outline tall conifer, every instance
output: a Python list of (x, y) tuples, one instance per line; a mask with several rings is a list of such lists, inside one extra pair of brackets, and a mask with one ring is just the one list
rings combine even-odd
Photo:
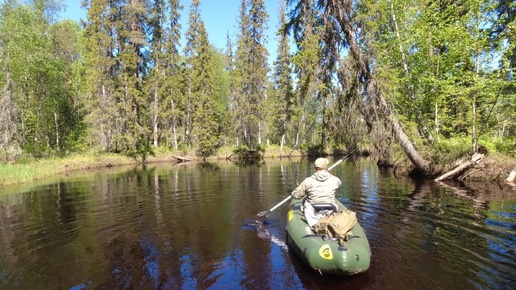
[(265, 30), (267, 26), (268, 17), (263, 0), (243, 0), (241, 3), (239, 21), (239, 34), (237, 43), (236, 62), (236, 67), (235, 71), (238, 76), (235, 80), (235, 90), (234, 94), (235, 106), (235, 115), (238, 135), (250, 149), (254, 149), (261, 141), (263, 125), (263, 121), (265, 116), (264, 107), (267, 89), (268, 60), (268, 52), (265, 46), (267, 40), (265, 34)]
[(116, 62), (114, 57), (115, 49), (114, 28), (111, 26), (115, 16), (114, 9), (108, 0), (91, 0), (88, 2), (84, 1), (83, 6), (88, 7), (87, 18), (85, 25), (84, 37), (86, 76), (86, 90), (83, 95), (85, 108), (87, 114), (85, 119), (88, 126), (88, 142), (90, 146), (96, 147), (103, 151), (112, 152), (117, 150), (116, 141), (116, 135), (120, 134), (120, 130), (116, 120), (119, 119), (119, 113), (117, 109), (117, 101), (114, 96), (115, 86), (114, 80), (115, 64)]
[(189, 27), (186, 35), (187, 43), (185, 49), (187, 60), (188, 77), (187, 82), (188, 91), (187, 92), (187, 132), (191, 132), (191, 136), (187, 135), (190, 141), (196, 147), (199, 154), (204, 157), (208, 156), (213, 153), (218, 145), (220, 133), (219, 122), (220, 124), (220, 99), (216, 92), (216, 75), (222, 73), (223, 66), (221, 57), (216, 66), (216, 53), (208, 40), (208, 36), (203, 22), (200, 15), (200, 0), (194, 0), (191, 4), (191, 8), (189, 18)]
[(180, 4), (179, 0), (168, 0), (169, 14), (169, 18), (168, 29), (164, 29), (166, 37), (164, 45), (165, 49), (163, 61), (164, 71), (165, 77), (164, 77), (162, 102), (160, 104), (160, 113), (163, 123), (163, 129), (160, 135), (164, 137), (167, 145), (177, 149), (179, 146), (179, 133), (185, 111), (185, 89), (186, 85), (184, 81), (185, 75), (185, 64), (184, 57), (180, 55), (179, 48), (179, 42), (181, 35), (180, 12), (183, 8)]
[[(287, 135), (288, 131), (291, 127), (291, 122), (293, 99), (293, 91), (292, 70), (291, 55), (288, 35), (285, 33), (280, 33), (277, 52), (277, 58), (274, 62), (273, 84), (274, 90), (271, 97), (273, 97), (272, 106), (269, 107), (273, 117), (271, 127), (273, 128), (271, 136), (275, 144), (280, 144), (280, 149), (282, 153), (287, 140)], [(280, 26), (285, 25), (286, 21), (284, 4), (279, 9), (279, 20)]]

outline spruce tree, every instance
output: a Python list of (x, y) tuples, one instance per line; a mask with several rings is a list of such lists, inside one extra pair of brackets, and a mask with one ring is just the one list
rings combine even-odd
[(146, 82), (145, 94), (150, 95), (149, 114), (149, 126), (152, 131), (153, 146), (156, 147), (161, 144), (166, 145), (168, 144), (177, 149), (178, 145), (177, 129), (180, 112), (178, 104), (181, 103), (182, 95), (181, 84), (182, 80), (181, 71), (181, 60), (178, 49), (180, 36), (179, 11), (182, 8), (177, 0), (171, 0), (167, 2), (164, 0), (155, 0), (152, 5), (149, 21), (150, 49), (150, 67), (149, 76)]
[[(293, 89), (292, 70), (291, 55), (288, 35), (285, 33), (280, 33), (278, 45), (278, 53), (277, 58), (274, 62), (274, 67), (273, 82), (274, 90), (271, 95), (272, 105), (269, 106), (272, 118), (272, 125), (271, 138), (275, 144), (280, 144), (280, 150), (282, 153), (287, 141), (287, 133), (292, 126), (291, 121), (293, 101)], [(282, 4), (280, 11), (279, 22), (282, 27), (286, 22), (285, 12), (285, 8)]]
[(159, 113), (163, 122), (163, 129), (160, 134), (165, 139), (166, 145), (176, 149), (179, 147), (180, 129), (183, 124), (182, 121), (185, 114), (185, 90), (186, 86), (184, 81), (185, 77), (185, 62), (184, 58), (179, 51), (179, 41), (181, 36), (180, 11), (184, 8), (180, 5), (179, 0), (168, 0), (169, 14), (169, 29), (164, 29), (166, 37), (164, 46), (165, 48), (163, 63), (165, 76), (163, 80), (163, 93), (162, 100), (159, 107), (161, 108)]
[(237, 43), (236, 62), (235, 73), (239, 76), (235, 81), (234, 103), (235, 107), (235, 115), (239, 139), (243, 140), (245, 145), (252, 150), (256, 148), (261, 142), (261, 136), (265, 118), (264, 106), (266, 97), (267, 87), (268, 62), (267, 64), (268, 52), (265, 46), (267, 40), (264, 33), (267, 26), (268, 17), (263, 0), (247, 0), (241, 2), (239, 21), (239, 34)]
[(220, 127), (219, 129), (221, 111), (220, 100), (216, 90), (217, 88), (216, 75), (222, 73), (223, 67), (221, 58), (219, 58), (218, 65), (216, 65), (216, 55), (214, 50), (208, 40), (208, 36), (203, 22), (200, 16), (200, 1), (194, 0), (191, 4), (191, 8), (189, 18), (189, 27), (186, 35), (187, 43), (185, 49), (187, 60), (188, 77), (187, 82), (188, 91), (187, 96), (187, 130), (192, 133), (187, 135), (191, 143), (195, 145), (200, 156), (206, 157), (213, 153), (219, 145)]
[(116, 43), (113, 34), (114, 29), (112, 23), (116, 14), (115, 7), (111, 6), (107, 0), (92, 0), (88, 3), (84, 2), (83, 5), (88, 8), (87, 15), (87, 21), (85, 24), (84, 35), (86, 90), (83, 95), (83, 102), (86, 113), (85, 120), (88, 127), (88, 144), (94, 148), (106, 152), (112, 152), (117, 151), (116, 140), (116, 136), (120, 134), (120, 128), (117, 121), (120, 117), (117, 107), (117, 101), (114, 96), (115, 86), (114, 77), (116, 60), (115, 55)]
[(293, 102), (292, 113), (293, 130), (292, 134), (294, 138), (293, 146), (295, 150), (303, 143), (313, 144), (314, 137), (318, 135), (318, 131), (316, 129), (322, 120), (322, 111), (321, 102), (317, 99), (322, 87), (321, 79), (318, 77), (323, 73), (320, 64), (322, 59), (320, 44), (321, 39), (318, 33), (318, 26), (314, 8), (308, 0), (300, 9), (305, 12), (301, 16), (301, 22), (294, 34), (298, 50), (294, 56), (292, 61), (295, 66), (295, 70), (297, 82), (297, 88)]
[(144, 93), (142, 88), (143, 80), (146, 76), (148, 72), (148, 67), (147, 55), (144, 54), (145, 48), (148, 44), (144, 30), (147, 26), (147, 8), (145, 0), (130, 0), (128, 4), (125, 0), (120, 0), (116, 8), (116, 16), (114, 24), (117, 40), (116, 71), (114, 77), (116, 84), (115, 96), (119, 113), (119, 117), (116, 122), (121, 131), (117, 138), (119, 149), (123, 152), (129, 155), (141, 155), (144, 159), (149, 149), (148, 137), (149, 135), (149, 129), (146, 125), (146, 119), (148, 107), (150, 102), (149, 96)]

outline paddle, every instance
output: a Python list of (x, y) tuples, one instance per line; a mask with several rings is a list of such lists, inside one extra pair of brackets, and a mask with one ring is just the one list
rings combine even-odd
[[(292, 195), (290, 195), (287, 197), (279, 203), (270, 209), (269, 210), (258, 213), (256, 218), (254, 221), (256, 222), (263, 223), (271, 212), (292, 198)], [(358, 148), (351, 152), (335, 163), (326, 170), (330, 170), (339, 164), (348, 157), (358, 150)]]

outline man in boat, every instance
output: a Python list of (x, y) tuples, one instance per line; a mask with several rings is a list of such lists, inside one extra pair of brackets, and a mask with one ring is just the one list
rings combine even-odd
[(305, 217), (309, 226), (312, 227), (316, 222), (327, 214), (327, 211), (317, 212), (312, 205), (320, 205), (322, 204), (335, 206), (335, 191), (340, 187), (341, 183), (340, 179), (327, 171), (329, 162), (326, 158), (318, 158), (314, 163), (314, 167), (316, 171), (312, 176), (305, 178), (301, 184), (292, 192), (292, 196), (297, 199), (302, 198), (306, 198), (304, 205), (304, 209)]

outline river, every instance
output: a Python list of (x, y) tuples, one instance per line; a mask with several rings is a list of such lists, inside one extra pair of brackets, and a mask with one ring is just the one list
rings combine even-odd
[(0, 193), (0, 289), (356, 289), (516, 289), (516, 188), (497, 183), (465, 184), (454, 182), (441, 183), (398, 178), (365, 159), (347, 160), (330, 170), (344, 182), (336, 197), (357, 214), (358, 220), (366, 231), (372, 253), (370, 269), (364, 273), (349, 277), (322, 276), (305, 266), (289, 249), (286, 243), (285, 224), (287, 204), (276, 209), (270, 214), (262, 232), (244, 222), (271, 208), (282, 200), (307, 176), (313, 173), (311, 162), (304, 159), (271, 159), (256, 165), (236, 165), (229, 162), (151, 165), (135, 168), (117, 168), (3, 189)]

